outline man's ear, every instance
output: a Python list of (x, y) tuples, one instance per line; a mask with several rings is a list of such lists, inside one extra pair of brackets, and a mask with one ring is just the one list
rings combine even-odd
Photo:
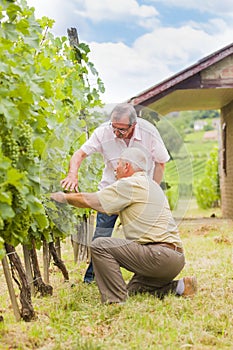
[(129, 162), (125, 162), (125, 168), (127, 171), (130, 170), (130, 166), (131, 167)]

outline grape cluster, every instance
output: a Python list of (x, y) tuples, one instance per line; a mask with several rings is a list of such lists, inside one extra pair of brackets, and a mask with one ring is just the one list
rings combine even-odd
[(2, 150), (3, 154), (12, 160), (12, 166), (16, 167), (19, 159), (20, 151), (19, 146), (17, 142), (10, 131), (11, 130), (7, 130), (6, 133), (1, 135), (2, 141)]
[(0, 135), (2, 140), (2, 151), (4, 155), (11, 159), (13, 167), (17, 167), (20, 164), (24, 164), (24, 160), (28, 162), (34, 160), (33, 138), (33, 130), (30, 125), (24, 123), (21, 127), (17, 126), (13, 129), (7, 129), (0, 131)]
[(27, 209), (20, 209), (16, 215), (15, 216), (13, 220), (9, 220), (8, 222), (5, 222), (3, 237), (6, 242), (15, 246), (19, 243), (23, 243), (28, 234), (29, 229), (31, 224), (31, 218)]
[(26, 157), (28, 161), (29, 160), (33, 160), (34, 158), (34, 153), (32, 141), (33, 133), (33, 131), (30, 125), (26, 124), (24, 124), (23, 127), (17, 128), (18, 136), (18, 141), (20, 152), (21, 155)]
[(24, 198), (20, 192), (19, 192), (15, 186), (9, 184), (7, 190), (11, 192), (12, 200), (12, 208), (15, 213), (14, 219), (6, 220), (5, 222), (3, 236), (4, 240), (10, 244), (15, 245), (21, 242), (22, 244), (23, 239), (27, 236), (31, 223), (31, 217), (28, 209), (25, 203)]

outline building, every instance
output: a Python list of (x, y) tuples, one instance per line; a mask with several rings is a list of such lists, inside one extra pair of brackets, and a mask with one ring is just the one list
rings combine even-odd
[(185, 69), (166, 80), (154, 86), (153, 86), (128, 100), (140, 111), (144, 107), (148, 107), (153, 110), (158, 114), (162, 116), (175, 111), (194, 110), (213, 110), (217, 109), (221, 111), (220, 126), (220, 134), (221, 138), (220, 151), (220, 176), (221, 198), (222, 213), (224, 217), (233, 218), (233, 122), (233, 43), (225, 47), (200, 60), (195, 64)]

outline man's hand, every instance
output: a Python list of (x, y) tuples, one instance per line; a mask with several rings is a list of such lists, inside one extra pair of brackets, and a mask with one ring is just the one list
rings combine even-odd
[(71, 191), (79, 192), (78, 185), (78, 171), (80, 166), (82, 162), (87, 156), (87, 154), (80, 149), (76, 151), (71, 158), (69, 166), (69, 170), (68, 174), (60, 183), (63, 188), (67, 191), (73, 192)]
[(62, 192), (54, 192), (56, 193), (51, 193), (50, 198), (55, 201), (61, 203), (67, 203), (67, 201), (65, 197), (65, 194)]
[(60, 203), (72, 205), (72, 206), (80, 208), (91, 208), (98, 211), (105, 212), (103, 209), (99, 200), (96, 192), (92, 193), (70, 193), (56, 192), (50, 194), (50, 199)]
[(78, 180), (76, 175), (72, 173), (69, 173), (65, 179), (61, 180), (60, 184), (65, 190), (73, 192), (72, 191), (74, 190), (75, 192), (79, 192), (78, 187)]

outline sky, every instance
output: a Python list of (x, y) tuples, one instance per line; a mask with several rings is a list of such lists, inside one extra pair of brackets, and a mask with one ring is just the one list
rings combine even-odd
[(67, 36), (67, 29), (73, 27), (77, 29), (79, 41), (88, 44), (91, 51), (88, 57), (97, 70), (105, 86), (106, 91), (100, 98), (107, 104), (124, 102), (130, 98), (182, 71), (206, 56), (232, 43), (233, 39), (233, 0), (227, 0), (99, 0), (27, 0), (28, 5), (35, 8), (35, 14), (38, 19), (44, 16), (56, 20), (51, 32), (56, 36)]

